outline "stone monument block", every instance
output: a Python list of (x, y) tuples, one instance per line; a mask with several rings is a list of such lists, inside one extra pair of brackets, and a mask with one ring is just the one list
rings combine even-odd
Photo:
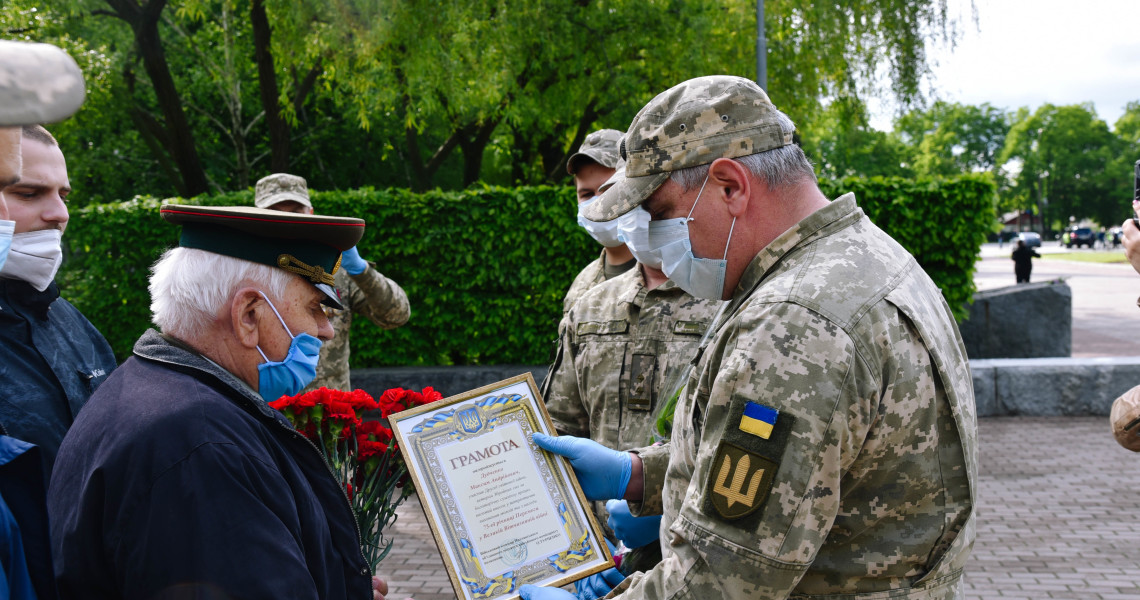
[(1071, 355), (1072, 341), (1072, 295), (1070, 287), (1062, 280), (1046, 282), (1022, 284), (978, 292), (974, 295), (968, 318), (959, 325), (969, 359), (1067, 357)]

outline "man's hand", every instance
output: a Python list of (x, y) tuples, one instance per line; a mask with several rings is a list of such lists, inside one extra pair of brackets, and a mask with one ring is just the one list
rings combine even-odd
[(355, 246), (342, 253), (341, 265), (349, 275), (357, 275), (364, 272), (368, 268), (368, 263), (361, 258)]
[(588, 500), (605, 500), (624, 497), (630, 480), (632, 469), (632, 459), (630, 453), (612, 450), (589, 439), (567, 436), (552, 437), (541, 433), (533, 433), (533, 441), (541, 448), (569, 459), (584, 493)]
[[(1128, 219), (1122, 224), (1123, 238), (1123, 243), (1126, 256), (1134, 269), (1140, 274), (1140, 229), (1138, 229), (1134, 219)], [(1134, 202), (1133, 205), (1134, 209), (1140, 209), (1140, 203)]]
[(609, 500), (606, 504), (606, 508), (609, 513), (607, 523), (617, 536), (628, 548), (638, 548), (656, 541), (659, 537), (661, 515), (637, 517), (630, 513), (627, 501), (623, 500)]
[(525, 584), (518, 589), (522, 600), (574, 600), (575, 596), (568, 592), (559, 588), (554, 588), (542, 587), (530, 584)]

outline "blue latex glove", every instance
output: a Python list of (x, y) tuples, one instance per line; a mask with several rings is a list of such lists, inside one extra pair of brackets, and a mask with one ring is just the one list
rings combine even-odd
[[(615, 568), (611, 568), (576, 582), (577, 600), (594, 600), (602, 598), (625, 579), (624, 575)], [(612, 555), (616, 555), (617, 550), (609, 540), (604, 539)]]
[(611, 568), (601, 572), (590, 576), (576, 583), (578, 600), (594, 600), (603, 598), (615, 587), (622, 582), (625, 578), (616, 568)]
[(575, 596), (567, 591), (557, 588), (542, 587), (530, 584), (525, 584), (518, 589), (522, 600), (574, 600)]
[(597, 501), (624, 497), (632, 473), (632, 460), (629, 453), (612, 450), (592, 440), (570, 436), (553, 437), (540, 433), (533, 433), (534, 443), (544, 449), (567, 458), (571, 465), (588, 500)]
[(341, 265), (349, 275), (357, 275), (364, 272), (368, 268), (368, 263), (361, 258), (355, 246), (342, 253)]
[(628, 548), (638, 548), (649, 544), (659, 539), (661, 515), (638, 517), (631, 514), (626, 500), (611, 500), (606, 503), (606, 508), (609, 513), (607, 523), (617, 536)]

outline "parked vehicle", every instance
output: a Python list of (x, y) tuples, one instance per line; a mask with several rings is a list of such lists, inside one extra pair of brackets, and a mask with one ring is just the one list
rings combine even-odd
[(1022, 232), (1018, 234), (1018, 239), (1024, 242), (1026, 247), (1034, 248), (1042, 246), (1042, 240), (1040, 234), (1036, 232)]
[(1071, 248), (1075, 245), (1079, 248), (1083, 245), (1093, 249), (1096, 241), (1096, 236), (1092, 229), (1083, 227), (1074, 229), (1070, 232), (1069, 241), (1066, 247)]

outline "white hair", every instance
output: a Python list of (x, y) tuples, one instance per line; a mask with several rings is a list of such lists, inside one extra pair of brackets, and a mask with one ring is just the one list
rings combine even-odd
[[(769, 189), (776, 190), (808, 180), (813, 183), (817, 181), (812, 164), (798, 144), (791, 144), (778, 148), (733, 159), (743, 165), (754, 176), (764, 182)], [(702, 185), (710, 170), (711, 163), (682, 169), (671, 172), (670, 179), (687, 192), (697, 188)], [(782, 113), (777, 112), (777, 122), (782, 131), (793, 131), (795, 127), (791, 119)]]
[(228, 303), (240, 285), (253, 285), (263, 287), (262, 291), (274, 298), (282, 298), (293, 275), (285, 271), (265, 265), (192, 248), (177, 247), (167, 251), (151, 268), (150, 287), (152, 320), (162, 332), (181, 339), (192, 339), (214, 321), (219, 310)]

